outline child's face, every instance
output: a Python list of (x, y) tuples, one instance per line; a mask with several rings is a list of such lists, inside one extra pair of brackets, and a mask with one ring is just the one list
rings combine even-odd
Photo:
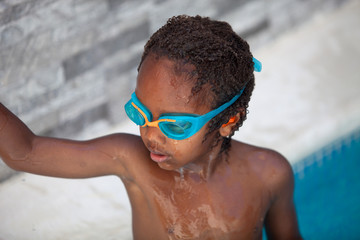
[[(183, 113), (204, 114), (211, 110), (206, 100), (195, 97), (191, 97), (191, 90), (193, 86), (193, 81), (188, 79), (188, 75), (182, 71), (189, 71), (193, 70), (191, 66), (186, 66), (181, 69), (175, 68), (176, 64), (165, 57), (157, 58), (153, 55), (148, 55), (140, 67), (137, 81), (136, 94), (141, 103), (145, 105), (151, 112), (153, 116), (153, 121), (157, 120), (160, 115), (166, 113)], [(183, 140), (176, 140), (168, 138), (163, 134), (159, 128), (153, 127), (140, 127), (140, 133), (144, 143), (151, 153), (150, 156), (162, 168), (168, 170), (174, 170), (189, 165), (196, 164), (201, 165), (211, 158), (216, 156), (216, 147), (210, 151), (214, 138), (215, 132), (209, 135), (203, 143), (204, 137), (208, 130), (207, 124), (191, 137)]]

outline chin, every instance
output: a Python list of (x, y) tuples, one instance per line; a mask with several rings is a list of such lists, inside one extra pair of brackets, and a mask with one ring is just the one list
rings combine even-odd
[(175, 166), (172, 164), (168, 162), (160, 162), (162, 163), (158, 163), (158, 165), (161, 169), (169, 171), (179, 171), (179, 168), (181, 167)]

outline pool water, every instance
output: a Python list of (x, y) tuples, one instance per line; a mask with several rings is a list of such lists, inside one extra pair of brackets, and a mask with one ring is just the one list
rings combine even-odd
[(293, 165), (295, 180), (295, 191), (294, 195), (297, 211), (300, 230), (304, 239), (313, 240), (329, 239), (360, 239), (360, 143), (360, 129), (347, 136), (342, 138), (323, 148), (299, 162)]

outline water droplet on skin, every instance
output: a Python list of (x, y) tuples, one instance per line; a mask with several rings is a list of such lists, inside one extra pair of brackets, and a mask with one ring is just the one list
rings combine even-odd
[(169, 234), (173, 234), (174, 232), (174, 228), (172, 227), (170, 228), (168, 228), (168, 232)]
[(182, 166), (179, 170), (180, 174), (180, 179), (183, 180), (184, 178), (184, 170)]

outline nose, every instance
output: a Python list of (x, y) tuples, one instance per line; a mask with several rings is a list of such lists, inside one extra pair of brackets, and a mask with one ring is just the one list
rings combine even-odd
[(158, 127), (153, 127), (147, 126), (145, 127), (141, 127), (140, 132), (143, 137), (144, 138), (148, 141), (151, 142), (155, 142), (161, 144), (165, 144), (166, 142), (166, 137), (161, 131)]

